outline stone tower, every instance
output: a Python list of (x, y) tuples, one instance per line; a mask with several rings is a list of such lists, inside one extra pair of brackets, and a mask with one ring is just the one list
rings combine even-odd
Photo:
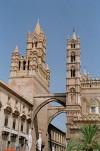
[[(16, 47), (12, 54), (11, 61), (11, 65), (9, 82), (9, 86), (17, 92), (22, 95), (33, 103), (34, 106), (33, 111), (36, 105), (37, 107), (38, 101), (35, 101), (34, 97), (37, 95), (44, 94), (44, 93), (48, 94), (49, 92), (49, 85), (50, 75), (50, 71), (46, 62), (46, 39), (45, 35), (42, 30), (38, 21), (34, 31), (27, 34), (26, 52), (24, 56), (22, 56), (20, 55), (19, 50), (17, 46)], [(47, 133), (45, 129), (47, 129), (47, 106), (45, 106), (39, 111), (35, 118), (35, 121), (33, 127), (33, 145), (34, 143), (33, 149), (36, 149), (34, 148), (36, 145), (36, 139), (38, 139), (39, 134), (39, 130), (43, 132), (43, 136), (42, 137), (45, 144), (48, 142), (48, 139), (46, 139), (47, 135), (46, 133)], [(41, 120), (41, 119), (45, 119), (46, 120)]]
[(74, 31), (72, 37), (68, 40), (67, 51), (67, 92), (68, 96), (67, 94), (68, 101), (67, 101), (69, 105), (70, 103), (73, 104), (71, 105), (80, 104), (80, 39), (77, 37), (75, 32)]
[(34, 32), (32, 32), (28, 33), (27, 37), (26, 52), (25, 56), (20, 56), (19, 50), (17, 46), (16, 47), (12, 54), (11, 62), (11, 66), (9, 82), (10, 87), (14, 89), (24, 96), (25, 97), (26, 97), (32, 101), (33, 101), (33, 96), (37, 94), (46, 93), (48, 93), (49, 82), (50, 76), (50, 71), (47, 64), (46, 63), (45, 56), (46, 58), (46, 39), (45, 35), (42, 30), (40, 26), (39, 22), (38, 22), (35, 28)]
[[(66, 78), (67, 82), (67, 91), (66, 104), (68, 109), (67, 116), (67, 124), (68, 122), (67, 128), (68, 132), (67, 133), (68, 135), (72, 133), (70, 131), (73, 124), (73, 118), (77, 113), (78, 112), (77, 107), (79, 107), (81, 103), (80, 100), (80, 40), (77, 36), (74, 30), (73, 33), (70, 39), (68, 39), (67, 44), (67, 80)], [(70, 137), (69, 135), (68, 137)]]

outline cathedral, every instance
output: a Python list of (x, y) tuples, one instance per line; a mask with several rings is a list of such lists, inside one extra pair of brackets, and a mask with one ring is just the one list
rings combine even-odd
[[(96, 124), (100, 127), (100, 79), (94, 79), (87, 74), (81, 72), (80, 59), (80, 39), (74, 30), (71, 36), (67, 41), (66, 52), (66, 84), (66, 91), (63, 93), (51, 93), (49, 89), (50, 83), (50, 70), (48, 65), (46, 61), (46, 38), (45, 34), (42, 30), (38, 21), (33, 32), (29, 32), (27, 35), (26, 44), (26, 48), (24, 56), (21, 56), (18, 46), (16, 46), (12, 53), (11, 60), (10, 70), (10, 74), (8, 84), (3, 83), (5, 82), (0, 81), (0, 142), (0, 151), (3, 151), (9, 148), (14, 149), (18, 151), (55, 151), (65, 151), (67, 141), (72, 138), (78, 138), (79, 136), (80, 127), (85, 124)], [(60, 130), (51, 124), (51, 121), (61, 113), (66, 113), (66, 133)], [(54, 106), (49, 103), (51, 102), (57, 102), (61, 104), (61, 106)]]

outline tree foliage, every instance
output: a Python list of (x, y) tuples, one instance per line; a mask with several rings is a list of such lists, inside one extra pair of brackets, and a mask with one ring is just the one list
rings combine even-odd
[(97, 125), (87, 125), (83, 126), (80, 130), (81, 134), (80, 138), (76, 141), (74, 140), (70, 140), (67, 145), (66, 151), (100, 151), (100, 143), (98, 141), (98, 137), (100, 140), (100, 133), (99, 135), (97, 134), (98, 130), (98, 129)]

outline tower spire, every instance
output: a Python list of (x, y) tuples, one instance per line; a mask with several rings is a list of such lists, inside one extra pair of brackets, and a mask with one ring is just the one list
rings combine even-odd
[(38, 17), (37, 23), (35, 29), (36, 34), (38, 34), (39, 35), (42, 30), (41, 29), (40, 22), (39, 24), (39, 19)]

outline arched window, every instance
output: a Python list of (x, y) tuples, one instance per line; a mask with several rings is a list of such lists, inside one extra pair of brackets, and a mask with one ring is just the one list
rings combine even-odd
[(26, 66), (26, 61), (24, 59), (23, 64), (23, 70), (25, 70)]
[(98, 114), (99, 112), (99, 100), (95, 98), (94, 98), (90, 100), (90, 113), (94, 113)]
[(37, 44), (38, 38), (35, 34), (32, 41), (32, 48), (35, 47), (37, 47)]
[(71, 77), (75, 77), (75, 68), (73, 66), (71, 69)]
[(75, 52), (72, 52), (71, 55), (71, 62), (75, 62)]
[(70, 90), (70, 98), (72, 103), (75, 104), (75, 88), (72, 87)]
[(70, 93), (75, 93), (75, 88), (71, 87), (73, 88), (70, 88)]
[(75, 43), (72, 43), (71, 46), (71, 48), (75, 48)]
[(35, 47), (37, 47), (37, 42), (34, 43)]

